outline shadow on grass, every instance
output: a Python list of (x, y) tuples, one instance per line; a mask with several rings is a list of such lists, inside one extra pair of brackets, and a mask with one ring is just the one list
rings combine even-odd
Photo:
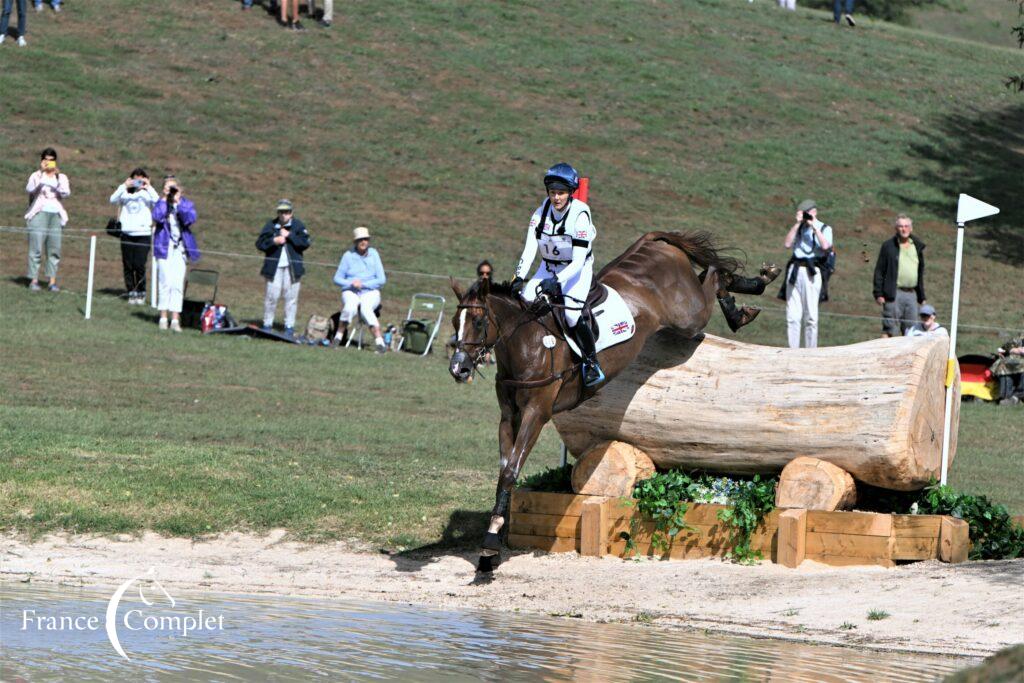
[(991, 258), (1015, 266), (1024, 266), (1024, 123), (1024, 103), (1016, 103), (997, 111), (959, 113), (946, 115), (922, 132), (926, 141), (912, 145), (911, 154), (929, 163), (921, 164), (919, 168), (894, 169), (888, 173), (891, 180), (923, 182), (942, 193), (941, 200), (925, 200), (895, 194), (905, 205), (916, 206), (938, 215), (952, 215), (959, 192), (968, 194), (1000, 208), (1000, 213), (979, 221), (968, 228), (972, 236), (986, 241)]

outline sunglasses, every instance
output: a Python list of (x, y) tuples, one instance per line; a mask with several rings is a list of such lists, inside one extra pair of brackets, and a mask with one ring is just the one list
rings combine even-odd
[(478, 271), (477, 274), (479, 276), (489, 276), (491, 275), (491, 271), (487, 270), (488, 271)]

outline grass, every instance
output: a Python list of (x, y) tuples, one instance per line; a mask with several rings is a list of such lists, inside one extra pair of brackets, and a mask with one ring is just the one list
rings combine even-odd
[[(496, 473), (496, 407), (489, 381), (456, 389), (438, 359), (280, 348), (272, 344), (158, 334), (152, 322), (107, 296), (97, 298), (92, 322), (80, 320), (87, 244), (80, 229), (100, 229), (109, 215), (108, 194), (133, 166), (177, 173), (198, 206), (203, 265), (222, 271), (221, 299), (241, 318), (258, 317), (263, 294), (254, 237), (278, 198), (290, 196), (314, 236), (299, 317), (336, 310), (339, 296), (329, 279), (354, 225), (369, 224), (390, 274), (383, 318), (396, 322), (413, 291), (444, 292), (443, 280), (410, 273), (467, 275), (486, 256), (506, 278), (516, 258), (544, 166), (566, 158), (591, 177), (601, 263), (648, 229), (712, 229), (723, 244), (742, 249), (752, 264), (787, 258), (780, 244), (796, 200), (813, 195), (835, 229), (840, 261), (820, 334), (823, 345), (873, 338), (880, 327), (869, 289), (874, 257), (895, 211), (913, 213), (916, 233), (927, 242), (929, 299), (948, 320), (954, 237), (950, 219), (957, 191), (966, 191), (1001, 207), (1002, 213), (970, 229), (960, 316), (962, 331), (962, 351), (990, 351), (1020, 319), (1008, 304), (1024, 263), (1024, 208), (1017, 198), (1024, 169), (1024, 101), (1000, 88), (1001, 78), (1024, 64), (1024, 54), (870, 22), (854, 31), (832, 29), (826, 13), (716, 0), (644, 7), (628, 2), (566, 0), (559, 12), (576, 27), (573, 41), (554, 31), (544, 3), (350, 3), (332, 30), (287, 34), (258, 12), (240, 13), (235, 2), (167, 3), (157, 13), (142, 4), (95, 0), (32, 19), (29, 50), (4, 49), (4, 97), (0, 97), (0, 224), (22, 226), (23, 184), (44, 146), (56, 146), (73, 186), (61, 279), (69, 294), (33, 297), (8, 280), (24, 274), (24, 235), (0, 231), (0, 341), (12, 352), (0, 372), (0, 526), (35, 533), (57, 529), (127, 533), (146, 528), (182, 535), (284, 526), (304, 538), (345, 538), (397, 547), (476, 535), (491, 504)], [(992, 406), (964, 406), (953, 482), (1024, 512), (1019, 459), (1021, 428)], [(762, 318), (741, 333), (745, 341), (782, 345), (786, 333), (780, 302), (765, 298)], [(114, 293), (121, 287), (117, 243), (100, 237), (97, 288)], [(557, 440), (548, 430), (527, 465), (527, 474), (557, 464)], [(717, 315), (709, 331), (729, 335)]]
[(872, 609), (867, 614), (867, 619), (870, 621), (878, 621), (883, 620), (891, 616), (888, 612), (884, 610)]

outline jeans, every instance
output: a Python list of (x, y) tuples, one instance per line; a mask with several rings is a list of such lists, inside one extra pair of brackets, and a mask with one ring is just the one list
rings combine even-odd
[(146, 269), (149, 256), (151, 241), (150, 235), (133, 236), (129, 235), (121, 235), (121, 246), (125, 287), (127, 292), (137, 294), (146, 292)]
[[(9, 27), (9, 20), (15, 0), (3, 0), (3, 5), (2, 14), (0, 14), (0, 35), (6, 35)], [(26, 31), (26, 10), (27, 4), (26, 0), (17, 0), (18, 19), (17, 32), (19, 37), (24, 36)]]
[[(60, 6), (61, 2), (61, 0), (51, 0), (51, 3), (52, 7), (56, 8)], [(38, 1), (35, 4), (37, 8), (41, 8), (44, 2)]]
[(844, 0), (834, 0), (833, 6), (834, 14), (834, 20), (837, 24), (840, 22), (843, 14), (853, 14), (854, 0), (845, 0), (845, 12), (842, 11), (842, 7), (844, 3)]

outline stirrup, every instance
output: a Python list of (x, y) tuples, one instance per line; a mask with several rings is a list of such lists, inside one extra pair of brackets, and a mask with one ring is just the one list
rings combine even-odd
[[(605, 380), (605, 376), (600, 366), (596, 361), (590, 362), (584, 361), (583, 366), (583, 376), (584, 386), (589, 387), (596, 386)], [(588, 379), (588, 375), (594, 372), (596, 370), (596, 377), (592, 376)]]

